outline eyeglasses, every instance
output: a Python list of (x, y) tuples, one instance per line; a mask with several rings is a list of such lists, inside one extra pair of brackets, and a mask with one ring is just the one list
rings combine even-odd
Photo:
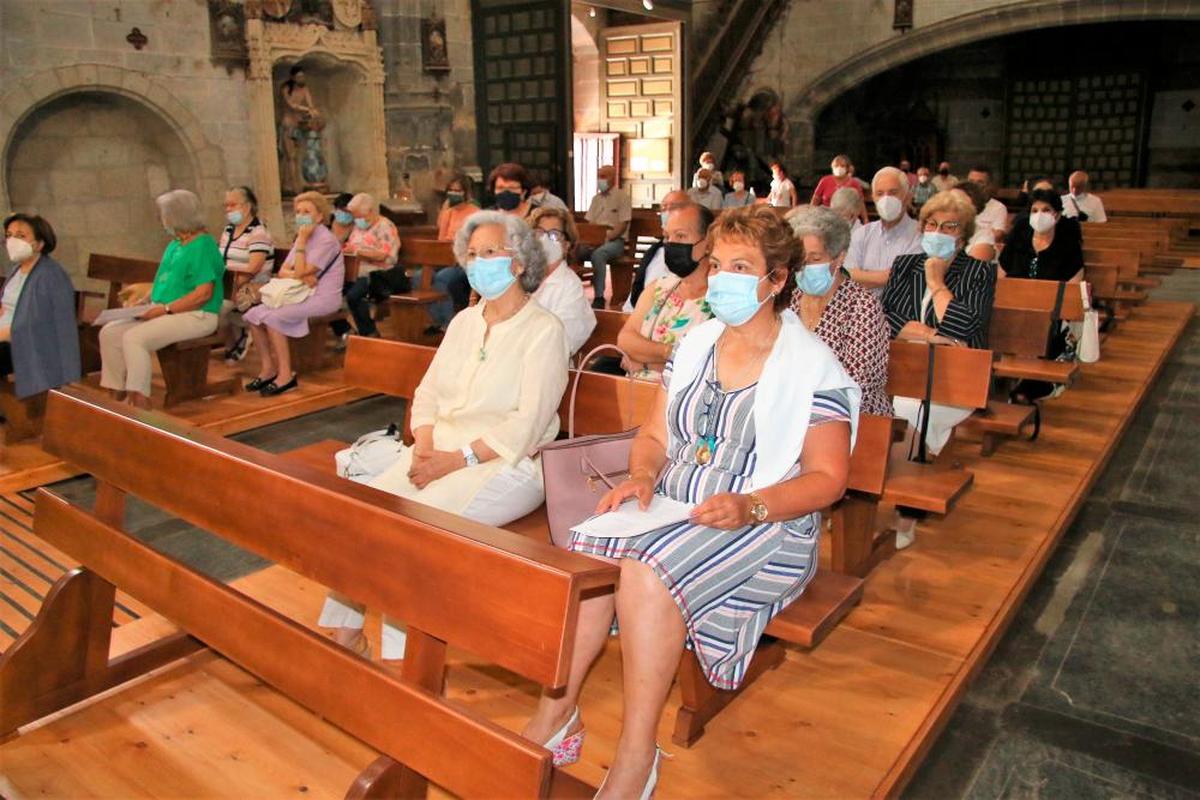
[(567, 238), (563, 231), (555, 229), (542, 229), (538, 228), (533, 231), (533, 235), (538, 239), (547, 238), (559, 243), (565, 242)]
[(937, 231), (943, 233), (952, 235), (957, 233), (960, 229), (961, 225), (958, 221), (946, 221), (939, 224), (933, 220), (927, 220), (922, 227), (925, 232), (932, 232)]
[(465, 261), (468, 265), (478, 258), (487, 260), (499, 256), (512, 255), (511, 249), (503, 247), (487, 247), (477, 251), (468, 250)]

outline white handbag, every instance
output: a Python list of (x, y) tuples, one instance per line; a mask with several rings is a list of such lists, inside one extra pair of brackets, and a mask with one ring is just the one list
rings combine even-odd
[(1080, 286), (1084, 310), (1084, 318), (1074, 332), (1077, 342), (1076, 351), (1078, 360), (1082, 363), (1096, 363), (1100, 358), (1099, 323), (1099, 312), (1091, 307), (1090, 298), (1090, 288), (1088, 283), (1081, 281)]
[(302, 303), (316, 290), (299, 279), (274, 277), (270, 279), (260, 290), (260, 302), (270, 308), (278, 308), (286, 305)]
[(349, 447), (335, 453), (336, 472), (341, 477), (364, 484), (371, 482), (398, 461), (404, 445), (399, 430), (399, 426), (393, 423), (387, 429), (372, 431), (361, 436)]

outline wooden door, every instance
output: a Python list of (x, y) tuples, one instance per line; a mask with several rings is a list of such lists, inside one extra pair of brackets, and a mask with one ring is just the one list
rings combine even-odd
[(607, 28), (601, 31), (599, 41), (601, 60), (600, 96), (601, 131), (621, 134), (621, 183), (627, 187), (634, 207), (650, 207), (660, 201), (665, 194), (690, 182), (690, 171), (683, 159), (683, 89), (681, 47), (681, 27), (677, 22)]
[(494, 166), (510, 161), (547, 172), (554, 193), (566, 197), (571, 176), (565, 170), (571, 132), (570, 61), (568, 5), (558, 0), (471, 0), (475, 58), (478, 158), (485, 178)]

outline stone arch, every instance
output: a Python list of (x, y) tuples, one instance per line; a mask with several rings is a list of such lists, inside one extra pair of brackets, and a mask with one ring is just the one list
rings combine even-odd
[[(26, 119), (43, 105), (67, 94), (91, 91), (112, 93), (134, 101), (154, 112), (176, 133), (185, 145), (197, 183), (197, 192), (203, 197), (218, 197), (225, 188), (224, 160), (221, 150), (208, 140), (198, 119), (167, 89), (151, 75), (110, 65), (82, 64), (47, 70), (11, 81), (7, 90), (0, 97), (0, 163), (6, 163), (15, 136)], [(0, 170), (0, 201), (11, 208), (11, 198), (5, 170)]]
[(915, 29), (864, 50), (824, 72), (807, 85), (789, 105), (788, 116), (793, 126), (792, 155), (797, 162), (810, 169), (813, 153), (813, 127), (820, 112), (831, 102), (847, 90), (881, 73), (919, 58), (969, 43), (1037, 29), (1110, 22), (1200, 20), (1200, 11), (1192, 0), (1160, 0), (1152, 4), (1142, 0), (1029, 0), (974, 12)]

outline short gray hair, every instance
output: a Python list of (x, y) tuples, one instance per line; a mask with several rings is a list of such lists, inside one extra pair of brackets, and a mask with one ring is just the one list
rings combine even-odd
[(852, 212), (856, 214), (864, 210), (865, 206), (861, 192), (856, 188), (848, 186), (837, 189), (833, 194), (830, 200), (830, 209), (840, 213)]
[(518, 279), (523, 290), (531, 294), (539, 287), (544, 279), (547, 265), (544, 251), (528, 224), (519, 217), (499, 211), (479, 211), (467, 217), (455, 238), (453, 248), (457, 261), (465, 268), (469, 241), (476, 230), (484, 226), (497, 225), (505, 229), (505, 242), (513, 252), (513, 257), (524, 269)]
[(816, 236), (820, 238), (830, 256), (836, 258), (848, 249), (851, 236), (850, 222), (830, 208), (814, 206), (799, 206), (784, 217), (791, 227), (797, 240), (802, 241), (805, 236)]
[(175, 189), (159, 195), (155, 200), (162, 223), (176, 233), (182, 232), (189, 233), (204, 230), (206, 226), (201, 201), (195, 193), (184, 189)]
[(872, 193), (875, 192), (876, 183), (883, 177), (889, 176), (895, 178), (899, 185), (903, 194), (903, 199), (907, 199), (911, 193), (911, 187), (909, 183), (907, 175), (901, 170), (892, 166), (885, 166), (878, 170), (873, 177), (871, 184)]
[(357, 210), (368, 212), (378, 213), (379, 209), (379, 202), (370, 193), (356, 193), (347, 204), (347, 209), (352, 211)]

